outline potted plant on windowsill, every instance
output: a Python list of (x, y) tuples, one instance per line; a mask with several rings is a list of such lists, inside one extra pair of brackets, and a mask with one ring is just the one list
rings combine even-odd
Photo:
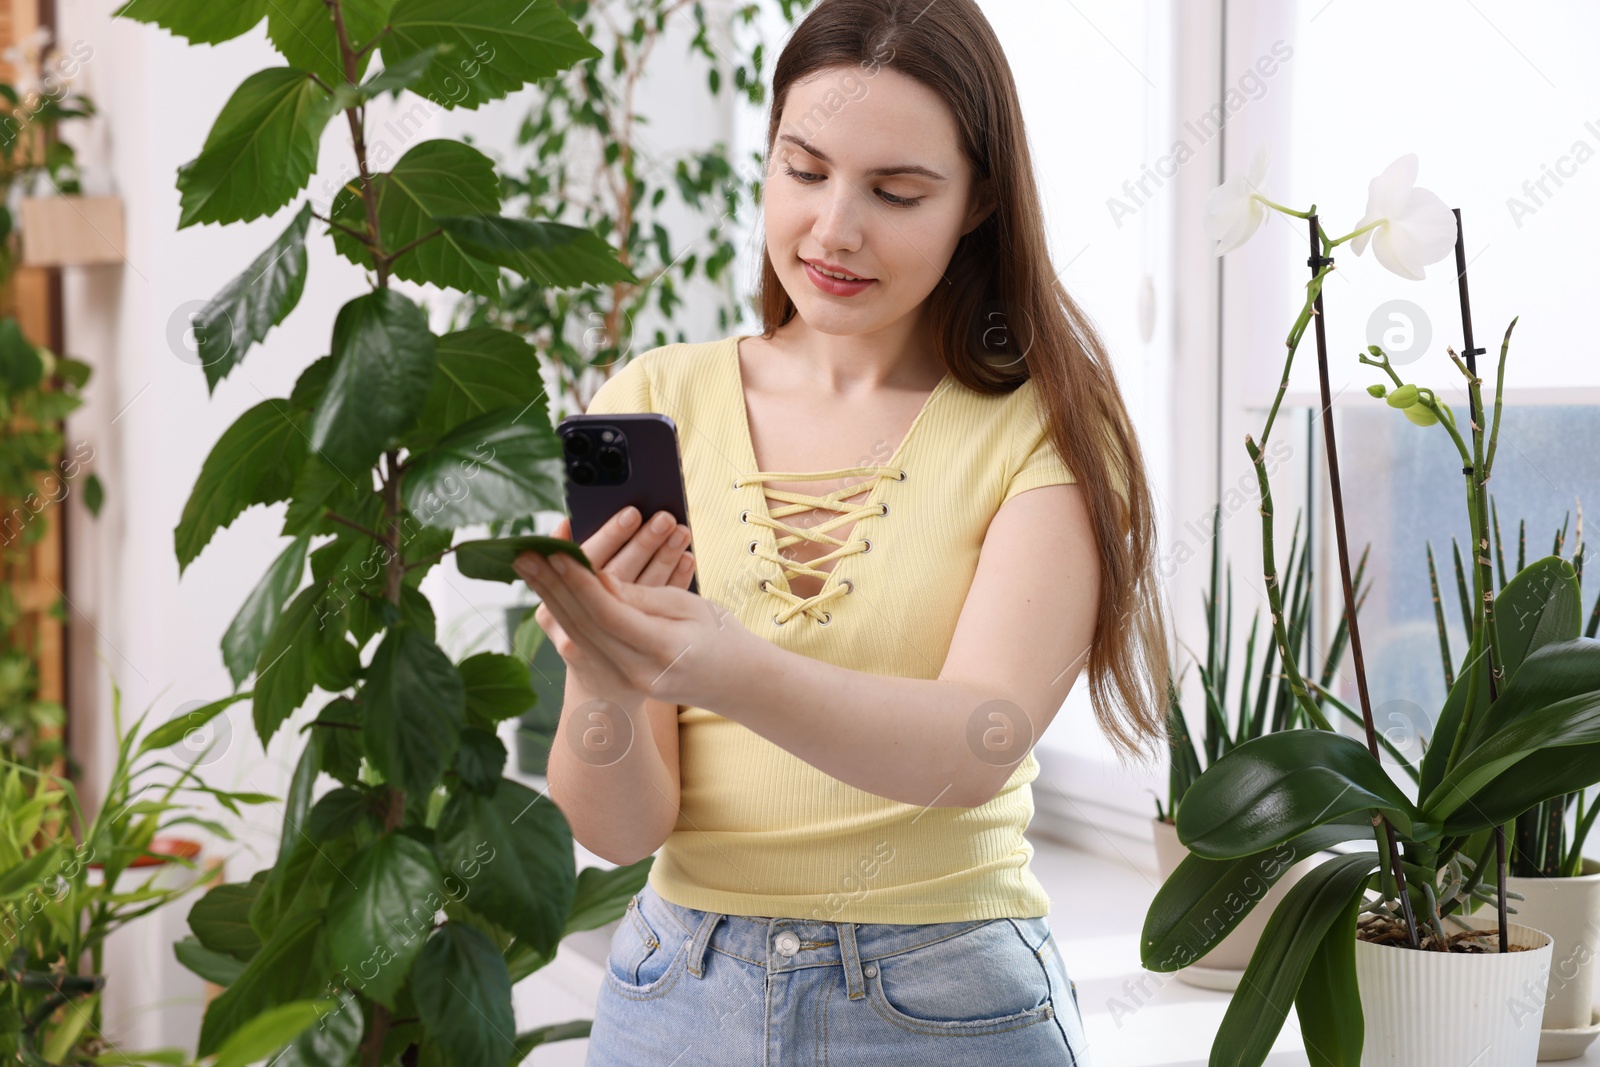
[[(1600, 864), (1582, 855), (1600, 803), (1589, 803), (1583, 790), (1543, 801), (1519, 816), (1510, 844), (1507, 885), (1519, 921), (1549, 933), (1554, 940), (1552, 963), (1543, 1009), (1540, 1060), (1572, 1059), (1582, 1054), (1600, 1033), (1594, 1008), (1594, 963), (1600, 926)], [(1454, 684), (1447, 628), (1430, 546), (1428, 560), (1446, 689)], [(1502, 591), (1507, 583), (1506, 552), (1495, 501), (1490, 497), (1490, 513), (1498, 584)], [(1458, 545), (1452, 540), (1457, 592), (1464, 624), (1470, 628), (1471, 602)], [(1585, 556), (1580, 509), (1572, 562), (1580, 590)], [(1515, 574), (1526, 568), (1526, 520), (1518, 523)], [(1600, 628), (1600, 599), (1597, 595), (1583, 635), (1593, 639)], [(1562, 556), (1571, 514), (1554, 535), (1551, 556)]]
[[(1339, 239), (1323, 234), (1315, 208), (1297, 212), (1262, 196), (1267, 154), (1260, 152), (1248, 176), (1233, 177), (1211, 194), (1207, 222), (1220, 254), (1238, 246), (1258, 228), (1265, 207), (1307, 220), (1312, 278), (1289, 340), (1282, 385), (1267, 421), (1269, 433), (1300, 339), (1315, 318), (1330, 494), (1365, 744), (1337, 732), (1310, 700), (1311, 690), (1285, 655), (1293, 691), (1316, 728), (1270, 734), (1244, 742), (1205, 770), (1187, 792), (1177, 818), (1178, 836), (1194, 853), (1162, 887), (1148, 913), (1140, 950), (1146, 967), (1169, 972), (1195, 959), (1228, 932), (1198, 923), (1217, 900), (1239, 894), (1265, 856), (1301, 857), (1337, 844), (1377, 845), (1323, 861), (1291, 890), (1269, 920), (1212, 1047), (1212, 1063), (1256, 1067), (1264, 1061), (1291, 1005), (1295, 1007), (1312, 1064), (1388, 1062), (1415, 1067), (1460, 1067), (1462, 1063), (1532, 1064), (1539, 1036), (1514, 1009), (1525, 983), (1545, 984), (1552, 950), (1548, 934), (1508, 923), (1505, 889), (1499, 889), (1494, 920), (1461, 918), (1481, 904), (1489, 866), (1505, 866), (1505, 828), (1532, 806), (1600, 781), (1600, 641), (1582, 637), (1575, 568), (1557, 556), (1534, 561), (1494, 596), (1488, 556), (1486, 484), (1493, 465), (1510, 327), (1501, 346), (1494, 423), (1486, 430), (1467, 294), (1461, 220), (1435, 194), (1415, 188), (1416, 156), (1404, 156), (1370, 184), (1367, 216)], [(1359, 358), (1390, 379), (1369, 389), (1417, 424), (1449, 435), (1461, 457), (1473, 544), (1471, 642), (1420, 765), (1415, 799), (1397, 784), (1380, 759), (1355, 612), (1328, 376), (1322, 293), (1336, 247), (1352, 240), (1358, 255), (1370, 240), (1382, 265), (1413, 280), (1455, 247), (1467, 357), (1449, 354), (1468, 385), (1464, 430), (1433, 390), (1405, 382), (1379, 346)], [(1246, 447), (1258, 473), (1269, 598), (1281, 642), (1282, 600), (1271, 577), (1272, 497), (1259, 442), (1247, 436)], [(1493, 932), (1447, 932), (1446, 923), (1482, 926), (1492, 921)]]
[[(1285, 675), (1274, 671), (1277, 646), (1266, 639), (1258, 646), (1260, 610), (1252, 618), (1236, 700), (1231, 697), (1233, 590), (1230, 563), (1225, 576), (1220, 568), (1220, 505), (1213, 513), (1210, 589), (1203, 597), (1207, 629), (1206, 659), (1194, 656), (1206, 704), (1201, 746), (1194, 743), (1176, 686), (1169, 689), (1169, 787), (1165, 810), (1158, 799), (1153, 830), (1159, 873), (1166, 880), (1190, 853), (1177, 836), (1175, 817), (1186, 791), (1202, 771), (1202, 751), (1207, 766), (1248, 739), (1304, 725), (1304, 713), (1294, 698)], [(1292, 863), (1286, 872), (1273, 871), (1276, 880), (1239, 924), (1199, 960), (1177, 971), (1176, 978), (1196, 987), (1230, 991), (1236, 988), (1269, 916), (1293, 884), (1316, 864), (1311, 856)], [(1311, 652), (1309, 620), (1312, 580), (1309, 541), (1300, 544), (1300, 522), (1297, 514), (1285, 568), (1292, 577), (1287, 591), (1290, 609), (1286, 631), (1293, 646), (1309, 663)], [(1359, 715), (1326, 695), (1342, 660), (1348, 637), (1347, 621), (1342, 617), (1324, 652), (1320, 683), (1311, 700), (1319, 706), (1333, 706), (1359, 723)], [(1365, 563), (1364, 553), (1354, 579), (1359, 587)]]

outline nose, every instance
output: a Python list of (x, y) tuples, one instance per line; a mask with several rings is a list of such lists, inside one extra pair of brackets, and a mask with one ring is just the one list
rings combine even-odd
[(862, 232), (862, 212), (871, 210), (871, 205), (865, 202), (859, 191), (841, 179), (833, 182), (818, 205), (816, 218), (813, 225), (813, 237), (821, 248), (829, 250), (854, 251), (860, 248)]

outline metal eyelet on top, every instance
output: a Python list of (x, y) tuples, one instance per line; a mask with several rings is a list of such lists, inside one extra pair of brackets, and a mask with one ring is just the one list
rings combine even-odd
[(818, 620), (818, 625), (827, 625), (831, 620), (831, 612), (825, 612), (823, 620)]
[(902, 481), (906, 480), (906, 472), (904, 469), (900, 469), (899, 474), (897, 481)]
[(773, 621), (775, 625), (783, 625), (787, 623), (779, 620), (776, 614), (773, 617)]
[(863, 552), (870, 552), (872, 547), (872, 543), (870, 539), (863, 538), (861, 543), (866, 546), (863, 550)]
[(748, 518), (749, 510), (747, 509), (741, 512), (740, 519), (741, 523), (748, 523)]
[(847, 578), (841, 578), (839, 583), (848, 586), (847, 593), (853, 592), (854, 586), (853, 581)]
[(880, 503), (880, 515), (885, 515), (889, 513), (889, 505), (886, 503)]
[(759, 542), (754, 540), (749, 543), (749, 554), (755, 554), (758, 546)]
[(735, 479), (732, 484), (732, 489), (737, 490), (743, 488), (739, 480)]

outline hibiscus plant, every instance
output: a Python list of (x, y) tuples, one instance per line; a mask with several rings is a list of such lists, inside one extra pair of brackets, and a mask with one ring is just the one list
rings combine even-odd
[[(462, 140), (420, 140), (395, 159), (368, 137), (369, 108), (382, 97), (412, 93), (411, 110), (475, 109), (600, 54), (553, 0), (131, 0), (117, 12), (203, 45), (233, 40), (261, 23), (285, 62), (249, 75), (225, 102), (198, 155), (178, 170), (180, 226), (235, 223), (276, 214), (300, 198), (317, 167), (325, 127), (341, 117), (352, 153), (325, 213), (308, 201), (290, 210), (284, 232), (201, 310), (194, 323), (204, 372), (212, 390), (294, 309), (307, 283), (307, 241), (315, 225), (371, 285), (337, 312), (325, 354), (308, 365), (288, 396), (261, 400), (230, 426), (208, 455), (174, 533), (180, 571), (247, 507), (287, 502), (283, 546), (221, 640), (235, 689), (254, 675), (249, 697), (256, 734), (264, 747), (318, 689), (332, 697), (294, 735), (299, 745), (276, 862), (249, 878), (212, 888), (189, 915), (195, 941), (179, 958), (225, 990), (204, 1012), (197, 1052), (226, 1062), (300, 1064), (515, 1063), (544, 1041), (587, 1035), (587, 1020), (515, 1033), (511, 986), (552, 959), (563, 936), (618, 919), (649, 866), (577, 872), (570, 826), (549, 798), (503, 776), (506, 753), (496, 727), (535, 702), (526, 662), (486, 652), (456, 662), (436, 643), (434, 610), (418, 586), (436, 563), (459, 548), (458, 527), (507, 522), (563, 506), (561, 455), (533, 347), (511, 332), (485, 327), (434, 335), (427, 311), (398, 281), (460, 292), (496, 286), (502, 268), (554, 289), (638, 281), (595, 232), (545, 219), (504, 217), (493, 161)], [(192, 730), (220, 710), (214, 705), (185, 719)]]
[[(1359, 357), (1388, 379), (1372, 390), (1428, 431), (1447, 434), (1460, 455), (1472, 553), (1470, 644), (1418, 767), (1415, 788), (1401, 788), (1379, 756), (1353, 612), (1351, 636), (1366, 744), (1335, 730), (1312, 699), (1284, 633), (1284, 612), (1272, 555), (1273, 505), (1262, 452), (1284, 395), (1296, 349), (1310, 321), (1318, 317), (1319, 369), (1327, 391), (1320, 294), (1336, 247), (1350, 241), (1359, 255), (1370, 241), (1380, 264), (1404, 278), (1422, 279), (1424, 267), (1461, 248), (1459, 221), (1436, 194), (1414, 186), (1418, 159), (1404, 155), (1371, 183), (1367, 213), (1351, 232), (1332, 240), (1321, 231), (1316, 211), (1285, 208), (1262, 195), (1269, 155), (1262, 149), (1247, 176), (1230, 178), (1208, 200), (1206, 225), (1220, 255), (1239, 246), (1260, 226), (1263, 206), (1308, 221), (1313, 255), (1305, 302), (1287, 340), (1286, 368), (1260, 440), (1245, 438), (1260, 490), (1266, 584), (1279, 651), (1290, 686), (1312, 726), (1249, 739), (1222, 756), (1194, 781), (1177, 813), (1176, 832), (1191, 853), (1160, 889), (1147, 914), (1140, 946), (1143, 964), (1154, 971), (1173, 971), (1195, 961), (1230, 932), (1293, 862), (1347, 842), (1357, 848), (1325, 860), (1292, 887), (1269, 920), (1214, 1040), (1212, 1064), (1261, 1065), (1294, 1004), (1312, 1064), (1359, 1063), (1364, 1023), (1353, 965), (1358, 921), (1403, 928), (1408, 949), (1441, 950), (1449, 943), (1444, 928), (1488, 899), (1494, 860), (1504, 863), (1504, 831), (1531, 807), (1600, 782), (1600, 641), (1580, 636), (1581, 610), (1574, 566), (1555, 554), (1526, 565), (1496, 593), (1488, 554), (1487, 489), (1497, 442), (1510, 327), (1501, 346), (1493, 422), (1485, 430), (1480, 379), (1470, 361), (1449, 353), (1466, 382), (1470, 416), (1461, 423), (1435, 390), (1409, 381), (1377, 345)], [(1353, 597), (1329, 410), (1324, 410), (1342, 581), (1348, 608)], [(1470, 354), (1470, 319), (1463, 315)]]

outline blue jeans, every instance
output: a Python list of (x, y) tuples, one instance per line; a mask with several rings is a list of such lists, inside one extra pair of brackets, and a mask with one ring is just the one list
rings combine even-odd
[(647, 884), (630, 902), (611, 942), (585, 1067), (924, 1067), (931, 1064), (982, 1067), (1086, 1067), (1084, 1031), (1077, 998), (1045, 917), (924, 924), (869, 924), (726, 915), (683, 907), (667, 902)]

